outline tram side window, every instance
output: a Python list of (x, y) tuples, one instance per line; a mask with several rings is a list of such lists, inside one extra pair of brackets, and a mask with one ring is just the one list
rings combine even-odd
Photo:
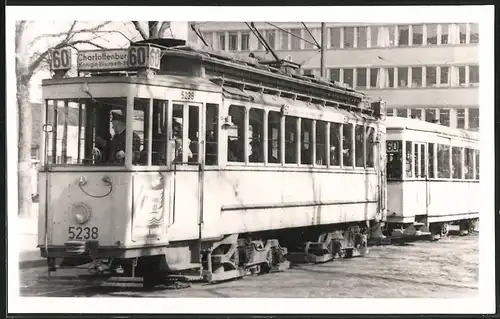
[(435, 156), (434, 151), (434, 143), (429, 143), (428, 146), (428, 178), (435, 178), (434, 171), (434, 160)]
[(188, 137), (189, 145), (188, 143), (189, 151), (191, 156), (188, 156), (188, 163), (198, 163), (199, 153), (199, 143), (200, 113), (199, 106), (195, 105), (189, 105), (188, 114), (189, 117), (188, 122)]
[(461, 179), (462, 177), (462, 165), (461, 152), (461, 148), (457, 147), (452, 147), (452, 178), (455, 179)]
[(285, 163), (293, 163), (291, 164), (297, 163), (297, 145), (298, 141), (297, 134), (297, 117), (286, 116), (285, 119)]
[(427, 165), (425, 153), (425, 144), (420, 144), (420, 177), (425, 178), (426, 176), (426, 169)]
[(464, 161), (465, 161), (464, 165), (465, 173), (464, 171), (465, 179), (473, 179), (474, 171), (473, 156), (474, 158), (474, 151), (473, 149), (465, 148), (464, 151)]
[[(149, 113), (149, 99), (144, 99), (136, 98), (134, 102), (133, 117), (133, 145), (134, 150), (133, 165), (147, 165), (148, 149)], [(134, 144), (139, 143), (138, 147)]]
[(166, 146), (168, 142), (167, 127), (167, 101), (154, 99), (153, 102), (152, 128), (152, 148), (151, 153), (152, 161), (152, 165), (166, 165), (166, 154), (167, 156)]
[(219, 133), (218, 135), (219, 121), (219, 112), (217, 104), (206, 103), (206, 140), (205, 159), (206, 165), (218, 165), (218, 141)]
[(301, 121), (301, 156), (300, 158), (301, 164), (312, 165), (312, 128), (313, 124), (312, 120), (303, 118)]
[(338, 123), (330, 123), (330, 165), (336, 166), (340, 166), (340, 157), (342, 153), (341, 150), (341, 127), (342, 125)]
[(364, 167), (364, 142), (363, 144), (364, 138), (364, 127), (360, 125), (356, 125), (355, 128), (355, 163), (356, 167)]
[(244, 155), (244, 144), (245, 136), (244, 138), (245, 131), (244, 127), (245, 119), (245, 108), (242, 106), (231, 105), (229, 109), (229, 115), (232, 119), (233, 125), (228, 132), (228, 156), (227, 160), (230, 162), (245, 162)]
[(270, 111), (268, 114), (268, 163), (281, 163), (281, 159), (282, 157), (280, 143), (282, 138), (281, 133), (281, 116), (279, 112)]
[(249, 155), (249, 162), (254, 163), (263, 163), (263, 159), (264, 145), (263, 146), (264, 138), (264, 110), (261, 109), (251, 108), (249, 114), (249, 140), (251, 152)]
[[(181, 104), (173, 104), (172, 127), (173, 143), (172, 152), (173, 156), (172, 157), (174, 161), (178, 163), (182, 163), (183, 159), (184, 137), (183, 131), (184, 119), (184, 106)], [(188, 154), (188, 158), (192, 155)]]
[(326, 122), (322, 121), (317, 121), (316, 124), (316, 138), (315, 142), (316, 146), (316, 165), (321, 165), (323, 166), (327, 164), (326, 157)]
[(438, 144), (437, 147), (437, 151), (438, 161), (437, 165), (438, 173), (438, 178), (450, 178), (450, 161), (449, 163), (450, 155), (450, 146), (448, 145)]
[(402, 179), (402, 141), (386, 140), (387, 166), (387, 179), (398, 180)]
[(480, 160), (480, 152), (479, 150), (475, 150), (475, 158), (476, 156), (475, 163), (476, 179), (479, 180), (479, 176)]
[(413, 158), (412, 147), (413, 143), (410, 141), (406, 141), (406, 170), (405, 168), (406, 173), (406, 177), (408, 177), (410, 178), (414, 176), (414, 165), (412, 160)]
[(366, 166), (372, 168), (374, 167), (374, 145), (375, 129), (372, 127), (367, 126), (366, 129), (366, 135), (365, 133), (366, 141), (365, 147), (366, 161)]
[(349, 124), (344, 124), (343, 127), (343, 166), (345, 167), (347, 166), (352, 167), (353, 165), (352, 138), (353, 136), (353, 125)]

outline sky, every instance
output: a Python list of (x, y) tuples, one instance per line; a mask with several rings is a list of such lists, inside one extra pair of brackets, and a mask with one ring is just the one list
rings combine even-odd
[[(127, 47), (129, 42), (128, 39), (133, 40), (140, 40), (141, 38), (133, 25), (130, 21), (113, 21), (103, 29), (103, 31), (112, 30), (120, 31), (123, 35), (117, 32), (109, 33), (99, 33), (100, 38), (96, 42), (105, 47), (110, 48), (120, 48)], [(52, 35), (67, 31), (72, 23), (72, 21), (35, 21), (30, 23), (24, 35), (22, 45), (26, 46), (39, 36), (44, 35)], [(50, 77), (49, 71), (45, 70), (41, 70), (33, 76), (30, 85), (30, 98), (31, 102), (41, 102), (41, 80)], [(33, 43), (33, 47), (27, 50), (27, 55), (30, 56), (37, 52), (43, 52), (48, 48), (56, 44), (61, 38), (45, 37)], [(167, 38), (171, 36), (187, 40), (188, 26), (187, 22), (179, 22), (173, 21), (170, 30), (167, 29), (166, 34)], [(79, 21), (75, 27), (75, 30), (91, 28), (104, 22), (102, 21)], [(92, 46), (88, 45), (79, 47), (81, 49), (96, 49)], [(91, 35), (80, 35), (81, 40)], [(147, 29), (147, 25), (144, 21), (143, 26)]]

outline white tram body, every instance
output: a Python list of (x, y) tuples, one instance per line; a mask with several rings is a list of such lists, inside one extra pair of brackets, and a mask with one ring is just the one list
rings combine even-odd
[[(250, 266), (276, 262), (270, 254), (279, 249), (286, 256), (286, 248), (269, 240), (279, 238), (279, 244), (297, 241), (311, 227), (326, 227), (317, 234), (341, 233), (319, 243), (325, 245), (360, 232), (355, 228), (385, 219), (385, 152), (379, 148), (385, 144), (385, 129), (376, 114), (383, 112), (383, 103), (374, 112), (360, 93), (306, 77), (281, 73), (251, 60), (236, 63), (214, 51), (200, 51), (184, 45), (162, 49), (161, 65), (153, 75), (147, 72), (130, 75), (103, 74), (95, 76), (62, 77), (42, 81), (45, 106), (41, 115), (47, 125), (56, 123), (68, 126), (73, 113), (79, 131), (78, 140), (69, 140), (44, 126), (41, 169), (39, 173), (40, 196), (39, 243), (41, 254), (49, 260), (49, 268), (54, 269), (54, 257), (80, 264), (89, 259), (103, 269), (124, 269), (133, 275), (139, 273), (151, 283), (160, 270), (172, 274), (199, 268), (207, 280), (216, 280), (237, 277)], [(92, 152), (97, 146), (96, 137), (110, 133), (110, 112), (120, 108), (126, 119), (125, 158), (122, 164), (99, 164)], [(284, 89), (268, 83), (319, 91), (330, 90), (330, 100)], [(257, 260), (235, 251), (242, 248), (254, 249), (255, 257), (266, 246), (265, 256)], [(135, 140), (129, 127), (139, 136), (140, 146), (135, 154)], [(181, 124), (180, 137), (174, 137), (175, 123)], [(241, 244), (238, 239), (251, 238), (253, 244)], [(74, 155), (67, 154), (70, 144), (76, 150)], [(360, 247), (344, 242), (345, 248)]]
[(431, 232), (441, 235), (447, 232), (447, 225), (455, 223), (467, 224), (479, 218), (480, 193), (479, 184), (479, 133), (452, 128), (415, 119), (395, 117), (388, 117), (385, 121), (387, 136), (387, 192), (388, 196), (387, 217), (387, 223), (392, 226), (398, 225), (406, 227), (413, 224), (423, 224), (430, 228)]

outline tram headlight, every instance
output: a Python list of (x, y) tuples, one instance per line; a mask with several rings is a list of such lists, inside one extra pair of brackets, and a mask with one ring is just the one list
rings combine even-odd
[(82, 203), (77, 204), (73, 205), (72, 210), (76, 223), (80, 224), (84, 224), (85, 223), (89, 220), (91, 216), (91, 212), (90, 208), (86, 205)]

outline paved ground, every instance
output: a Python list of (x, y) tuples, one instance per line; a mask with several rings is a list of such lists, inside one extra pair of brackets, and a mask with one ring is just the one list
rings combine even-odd
[(388, 298), (407, 297), (436, 297), (443, 298), (474, 297), (478, 292), (478, 233), (463, 237), (449, 237), (436, 242), (418, 242), (402, 246), (371, 247), (369, 257), (336, 261), (318, 265), (302, 265), (294, 267), (285, 272), (251, 277), (215, 285), (195, 284), (186, 289), (157, 289), (153, 291), (146, 291), (140, 288), (122, 287), (102, 287), (97, 283), (92, 284), (74, 278), (77, 273), (86, 273), (81, 270), (59, 270), (48, 280), (45, 268), (20, 269), (21, 296), (69, 296), (161, 297), (254, 297), (258, 298), (281, 297), (326, 297), (330, 298), (349, 297), (384, 297)]

